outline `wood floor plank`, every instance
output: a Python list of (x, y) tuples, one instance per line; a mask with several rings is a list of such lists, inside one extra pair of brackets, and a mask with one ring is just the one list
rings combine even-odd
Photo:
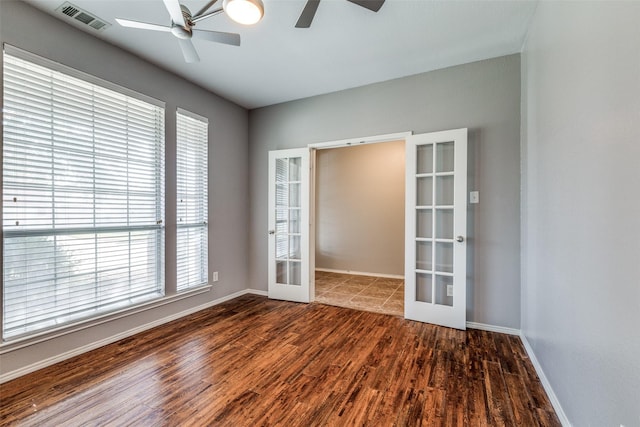
[(518, 337), (473, 330), (461, 331), (405, 320), (397, 317), (318, 304), (301, 304), (271, 300), (256, 296), (243, 296), (0, 385), (0, 425), (37, 426), (123, 425), (238, 426), (307, 426), (316, 425), (429, 426), (560, 425)]
[(512, 405), (507, 389), (500, 363), (484, 361), (485, 381), (485, 387), (487, 395), (487, 400), (491, 418), (493, 425), (500, 426), (508, 426), (515, 425), (515, 418), (513, 414)]
[(534, 426), (538, 424), (535, 414), (535, 409), (531, 397), (526, 388), (520, 376), (513, 374), (505, 373), (504, 376), (508, 392), (511, 398), (512, 406), (514, 413), (514, 417), (515, 425), (522, 426)]

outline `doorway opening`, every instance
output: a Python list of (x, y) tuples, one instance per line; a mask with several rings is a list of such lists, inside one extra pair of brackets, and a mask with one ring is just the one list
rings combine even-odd
[(315, 152), (314, 194), (312, 198), (315, 229), (315, 283), (314, 300), (321, 303), (400, 316), (404, 316), (405, 214), (405, 142), (403, 138), (375, 143), (350, 144), (325, 148), (318, 147)]

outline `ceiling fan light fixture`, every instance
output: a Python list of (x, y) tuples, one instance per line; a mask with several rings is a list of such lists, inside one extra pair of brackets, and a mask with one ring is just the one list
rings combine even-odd
[(251, 25), (255, 24), (261, 20), (264, 14), (264, 7), (261, 0), (223, 0), (223, 8), (226, 14), (234, 21), (244, 25)]

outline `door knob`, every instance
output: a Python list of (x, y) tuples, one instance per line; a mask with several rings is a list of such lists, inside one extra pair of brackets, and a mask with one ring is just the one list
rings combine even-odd
[(270, 230), (269, 229), (268, 234), (272, 235), (275, 234), (275, 230)]
[(457, 242), (462, 242), (464, 241), (464, 237), (462, 236), (457, 236), (456, 239)]

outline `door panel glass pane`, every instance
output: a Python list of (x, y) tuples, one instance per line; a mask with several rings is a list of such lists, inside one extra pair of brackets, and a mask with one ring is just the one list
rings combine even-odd
[(300, 156), (295, 158), (290, 158), (289, 161), (289, 181), (300, 181), (301, 179), (300, 170), (301, 164), (301, 160)]
[(300, 262), (290, 261), (289, 264), (289, 284), (292, 285), (300, 286), (301, 284), (301, 264)]
[(454, 172), (454, 145), (453, 141), (450, 142), (438, 143), (436, 149), (436, 172)]
[(450, 286), (452, 290), (453, 282), (453, 277), (445, 276), (435, 275), (435, 304), (450, 306), (453, 306), (453, 296), (447, 296), (447, 287)]
[(276, 259), (288, 259), (288, 237), (285, 233), (284, 235), (275, 235), (276, 253)]
[(443, 239), (453, 239), (453, 222), (454, 216), (453, 209), (437, 209), (436, 212), (436, 237)]
[(282, 284), (286, 284), (288, 283), (287, 278), (287, 261), (277, 261), (276, 264), (276, 283)]
[(300, 225), (300, 209), (290, 209), (289, 212), (289, 232), (291, 233), (298, 234), (301, 232)]
[(301, 258), (300, 243), (301, 236), (295, 236), (291, 235), (290, 237), (289, 235), (289, 241), (290, 245), (289, 246), (289, 258), (291, 259), (295, 259), (297, 260)]
[(287, 182), (288, 180), (288, 170), (287, 166), (288, 162), (288, 159), (284, 158), (278, 158), (280, 159), (276, 159), (276, 182)]
[(417, 166), (416, 170), (418, 174), (429, 173), (433, 173), (433, 144), (428, 144), (426, 145), (421, 145), (417, 146)]
[(416, 212), (416, 237), (427, 238), (433, 238), (432, 229), (433, 228), (432, 221), (432, 209), (417, 209)]
[(416, 269), (423, 270), (432, 271), (432, 243), (428, 242), (418, 241), (416, 244)]
[(289, 202), (288, 197), (288, 185), (286, 184), (276, 184), (276, 207), (280, 208), (285, 207), (287, 207)]
[(440, 272), (444, 272), (453, 273), (453, 243), (446, 242), (437, 242), (435, 247), (436, 252), (435, 255), (436, 271)]
[(289, 206), (292, 207), (300, 207), (300, 199), (301, 199), (300, 195), (301, 187), (300, 189), (300, 184), (290, 184), (289, 187)]
[(432, 182), (433, 182), (431, 177), (423, 177), (417, 179), (417, 197), (416, 202), (417, 206), (429, 206), (433, 204), (433, 187)]
[(276, 214), (276, 233), (279, 234), (286, 233), (287, 231), (287, 218), (288, 210), (277, 209)]
[(436, 205), (440, 205), (449, 206), (453, 205), (454, 201), (454, 176), (437, 176), (436, 179)]
[(432, 275), (423, 273), (416, 273), (416, 301), (423, 302), (432, 303)]

